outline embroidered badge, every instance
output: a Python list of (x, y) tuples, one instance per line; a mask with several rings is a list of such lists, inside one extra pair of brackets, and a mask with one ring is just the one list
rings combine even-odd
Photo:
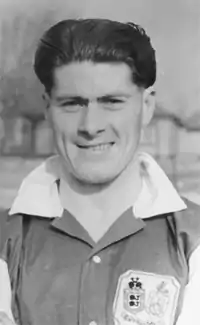
[(180, 285), (175, 277), (137, 271), (130, 270), (120, 276), (113, 306), (114, 324), (118, 325), (173, 325), (178, 298), (180, 287)]

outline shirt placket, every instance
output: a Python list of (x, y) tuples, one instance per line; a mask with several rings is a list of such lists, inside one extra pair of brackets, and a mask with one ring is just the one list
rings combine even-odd
[(104, 253), (102, 252), (97, 253), (99, 254), (91, 255), (84, 264), (82, 269), (80, 285), (79, 313), (79, 325), (107, 325), (106, 314), (106, 306), (108, 285), (109, 278), (108, 274), (110, 269), (104, 264)]

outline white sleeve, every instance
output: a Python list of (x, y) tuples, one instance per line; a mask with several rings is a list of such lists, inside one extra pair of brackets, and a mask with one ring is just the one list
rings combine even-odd
[(200, 246), (198, 246), (192, 254), (189, 260), (189, 280), (187, 285), (185, 288), (183, 303), (182, 310), (176, 323), (176, 325), (196, 325), (200, 324)]
[(6, 263), (3, 259), (0, 259), (0, 311), (6, 313), (9, 318), (13, 321), (14, 320), (11, 309), (11, 288), (10, 281), (7, 264)]

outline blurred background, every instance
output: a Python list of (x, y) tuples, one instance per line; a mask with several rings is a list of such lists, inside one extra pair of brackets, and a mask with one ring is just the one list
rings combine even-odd
[(44, 31), (59, 20), (67, 18), (83, 18), (96, 17), (109, 18), (124, 21), (132, 21), (142, 25), (150, 36), (156, 50), (158, 68), (156, 88), (157, 96), (156, 112), (153, 121), (143, 135), (141, 148), (152, 154), (160, 163), (174, 183), (181, 194), (200, 204), (200, 0), (192, 0), (85, 0), (0, 0), (0, 144), (0, 207), (9, 207), (23, 177), (43, 160), (54, 152), (51, 130), (44, 119), (44, 106), (41, 95), (42, 89), (33, 72), (32, 64), (37, 42)]

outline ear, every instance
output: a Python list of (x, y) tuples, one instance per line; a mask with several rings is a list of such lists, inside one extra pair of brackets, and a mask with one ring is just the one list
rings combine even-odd
[(50, 104), (50, 97), (48, 93), (46, 92), (44, 92), (42, 96), (43, 99), (45, 104), (45, 118), (48, 119), (48, 115)]
[(155, 91), (153, 87), (148, 87), (150, 88), (145, 89), (143, 93), (143, 108), (142, 125), (143, 127), (147, 126), (150, 122), (153, 116), (155, 108)]

